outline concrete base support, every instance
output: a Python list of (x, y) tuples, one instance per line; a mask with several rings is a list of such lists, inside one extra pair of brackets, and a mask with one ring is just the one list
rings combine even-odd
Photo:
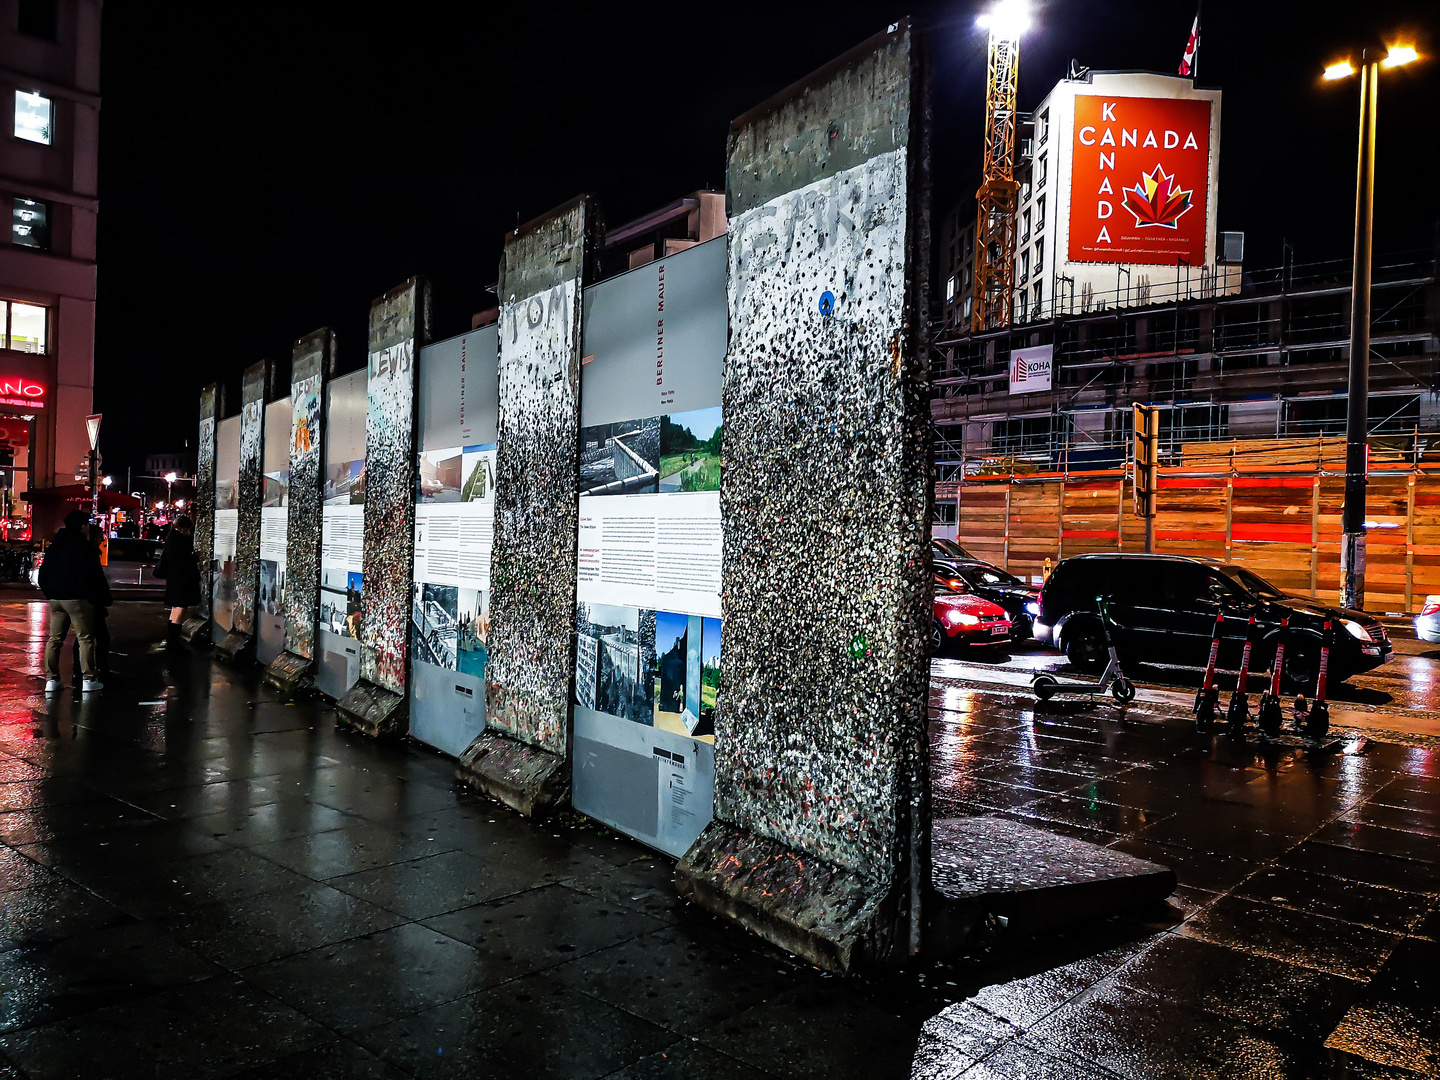
[(844, 973), (858, 963), (886, 963), (896, 955), (897, 903), (891, 889), (779, 843), (715, 820), (675, 867), (675, 884), (680, 894), (705, 909), (739, 924), (765, 940), (827, 970)]
[(293, 695), (308, 692), (314, 688), (314, 665), (313, 661), (289, 652), (282, 652), (266, 668), (263, 674), (264, 682), (286, 694)]
[(499, 800), (527, 817), (534, 817), (568, 803), (570, 794), (569, 771), (564, 757), (488, 730), (481, 734), (462, 755), (456, 773), (457, 779), (483, 793)]
[(350, 728), (372, 738), (403, 738), (408, 732), (408, 700), (405, 696), (362, 678), (336, 703), (337, 726)]
[(241, 665), (255, 662), (255, 641), (252, 635), (232, 630), (214, 644), (216, 658), (233, 665)]
[(211, 621), (207, 618), (196, 616), (183, 620), (180, 627), (180, 636), (185, 645), (192, 649), (199, 649), (209, 646), (211, 639)]

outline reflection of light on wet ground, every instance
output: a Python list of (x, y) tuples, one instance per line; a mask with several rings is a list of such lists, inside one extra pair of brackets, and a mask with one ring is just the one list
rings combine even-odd
[(43, 670), (45, 645), (48, 634), (48, 605), (44, 602), (31, 602), (26, 605), (26, 657), (33, 670)]

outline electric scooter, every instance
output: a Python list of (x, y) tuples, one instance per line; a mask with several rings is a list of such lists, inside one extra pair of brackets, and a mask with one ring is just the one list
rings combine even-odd
[(1108, 664), (1098, 680), (1065, 677), (1059, 678), (1047, 673), (1037, 674), (1032, 680), (1032, 689), (1038, 700), (1049, 700), (1058, 693), (1065, 693), (1090, 696), (1092, 704), (1097, 696), (1109, 692), (1117, 704), (1124, 706), (1133, 701), (1136, 695), (1134, 684), (1124, 676), (1110, 629), (1111, 621), (1106, 597), (1096, 597), (1102, 629), (1108, 651)]
[(1326, 700), (1329, 653), (1332, 634), (1332, 621), (1325, 620), (1321, 646), (1315, 699), (1308, 711), (1304, 715), (1301, 725), (1303, 735), (1308, 739), (1317, 740), (1324, 738), (1329, 730), (1329, 712)]
[(1196, 731), (1205, 735), (1211, 731), (1214, 723), (1218, 701), (1219, 690), (1215, 683), (1215, 674), (1221, 637), (1224, 616), (1223, 611), (1218, 613), (1212, 633), (1212, 639), (1203, 682), (1195, 698), (1194, 709), (1196, 720)]
[(1226, 734), (1234, 738), (1243, 738), (1249, 715), (1247, 686), (1257, 618), (1252, 613), (1249, 618), (1236, 687), (1231, 696), (1226, 717)]
[(1257, 725), (1264, 736), (1273, 737), (1279, 733), (1283, 725), (1283, 710), (1280, 695), (1280, 690), (1289, 620), (1287, 616), (1282, 618), (1272, 665), (1271, 678), (1268, 690), (1261, 695), (1257, 712)]

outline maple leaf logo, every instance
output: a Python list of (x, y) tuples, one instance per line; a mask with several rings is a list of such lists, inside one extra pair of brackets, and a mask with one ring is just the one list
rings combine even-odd
[(1177, 191), (1174, 176), (1165, 174), (1158, 163), (1150, 174), (1142, 174), (1142, 179), (1132, 188), (1124, 188), (1122, 204), (1135, 218), (1138, 227), (1160, 227), (1176, 229), (1180, 218), (1192, 207), (1193, 190)]

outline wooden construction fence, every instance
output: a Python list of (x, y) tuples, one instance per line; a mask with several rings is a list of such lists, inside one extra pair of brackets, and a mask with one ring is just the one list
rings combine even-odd
[[(1161, 553), (1203, 556), (1242, 564), (1287, 591), (1338, 603), (1343, 485), (1343, 447), (1333, 441), (1305, 463), (1268, 465), (1262, 457), (1185, 453), (1185, 465), (1160, 468), (1154, 551)], [(974, 554), (1025, 578), (1043, 574), (1044, 563), (1088, 552), (1144, 551), (1144, 520), (1134, 514), (1132, 476), (1120, 470), (968, 478), (956, 488), (958, 541)], [(1399, 460), (1377, 462), (1372, 453), (1367, 514), (1366, 609), (1377, 612), (1417, 612), (1429, 593), (1440, 594), (1440, 465)]]

